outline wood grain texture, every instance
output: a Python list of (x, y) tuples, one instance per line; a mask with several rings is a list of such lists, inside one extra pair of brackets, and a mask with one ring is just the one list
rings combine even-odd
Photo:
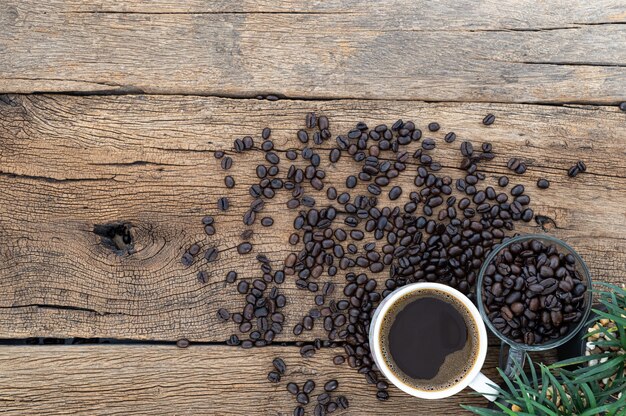
[[(345, 364), (337, 366), (332, 363), (332, 356), (342, 353), (343, 349), (322, 349), (311, 359), (301, 359), (295, 347), (269, 347), (261, 349), (244, 350), (222, 346), (192, 346), (184, 350), (171, 346), (145, 346), (92, 346), (6, 347), (0, 348), (0, 363), (3, 373), (0, 379), (0, 404), (5, 415), (132, 415), (158, 414), (163, 415), (291, 415), (296, 404), (294, 397), (285, 390), (287, 382), (292, 381), (302, 385), (307, 379), (313, 379), (317, 385), (314, 396), (320, 393), (325, 382), (332, 379), (340, 381), (336, 395), (346, 395), (350, 402), (349, 410), (333, 413), (340, 415), (388, 415), (442, 414), (469, 415), (459, 404), (486, 405), (487, 401), (466, 389), (452, 399), (435, 401), (417, 399), (403, 393), (395, 387), (389, 388), (393, 400), (383, 403), (375, 399), (376, 390), (359, 374)], [(279, 355), (287, 364), (287, 373), (278, 384), (269, 383), (266, 377), (272, 366), (271, 361)], [(490, 354), (485, 365), (485, 373), (496, 380), (494, 354)], [(313, 406), (309, 404), (306, 414), (312, 414)]]
[[(553, 218), (556, 224), (548, 232), (571, 243), (588, 262), (594, 279), (625, 283), (626, 254), (626, 127), (623, 114), (613, 107), (566, 107), (490, 104), (428, 104), (420, 102), (354, 101), (249, 101), (198, 97), (144, 96), (85, 97), (29, 95), (8, 95), (0, 100), (0, 227), (0, 337), (99, 337), (170, 340), (224, 341), (234, 328), (232, 323), (220, 323), (214, 313), (220, 306), (235, 311), (244, 305), (234, 286), (223, 283), (227, 270), (235, 269), (247, 280), (260, 274), (254, 254), (265, 253), (277, 268), (292, 249), (287, 242), (295, 212), (285, 210), (286, 193), (280, 193), (263, 211), (277, 221), (272, 229), (254, 225), (253, 254), (239, 257), (235, 249), (245, 228), (240, 218), (252, 199), (246, 190), (255, 178), (254, 167), (263, 157), (258, 149), (237, 156), (232, 171), (238, 185), (230, 191), (223, 186), (223, 172), (213, 154), (216, 149), (231, 149), (233, 139), (250, 133), (258, 139), (263, 126), (272, 126), (275, 145), (283, 156), (284, 149), (301, 146), (294, 136), (303, 125), (305, 112), (313, 110), (328, 115), (335, 135), (348, 130), (356, 121), (392, 123), (398, 117), (415, 120), (421, 128), (434, 119), (442, 124), (441, 131), (427, 135), (439, 139), (434, 155), (445, 166), (443, 171), (458, 176), (459, 144), (463, 139), (492, 142), (498, 156), (484, 167), (491, 181), (508, 171), (504, 166), (510, 156), (524, 157), (530, 168), (526, 175), (512, 178), (526, 184), (535, 212)], [(94, 225), (122, 221), (132, 223), (136, 253), (118, 256), (93, 233)], [(295, 340), (289, 328), (313, 306), (312, 295), (298, 291), (290, 279), (281, 288), (289, 297), (287, 329), (281, 340)], [(220, 259), (209, 268), (202, 259), (187, 269), (180, 264), (181, 255), (193, 243), (220, 248)], [(325, 185), (341, 185), (355, 164), (343, 159), (334, 167), (326, 160), (330, 142), (322, 145), (323, 166), (329, 175)], [(228, 194), (232, 208), (218, 218), (216, 237), (205, 237), (200, 221), (203, 215), (216, 213), (216, 199)], [(578, 160), (585, 160), (589, 170), (574, 179), (566, 177), (566, 169)], [(415, 164), (397, 182), (410, 190)], [(549, 190), (541, 191), (533, 185), (543, 175), (553, 182)], [(488, 128), (479, 123), (488, 111), (498, 116), (495, 124)], [(195, 279), (199, 269), (210, 272), (210, 282), (204, 286)], [(444, 144), (441, 138), (452, 129), (460, 138), (452, 145)], [(517, 229), (521, 232), (542, 232), (534, 222)], [(318, 325), (312, 333), (305, 333), (301, 339), (311, 339), (322, 334)], [(341, 274), (331, 279), (323, 274), (319, 281), (333, 280), (342, 286)], [(326, 203), (323, 195), (307, 191)], [(382, 284), (387, 274), (376, 276)]]
[(534, 102), (575, 102), (613, 104), (626, 99), (626, 0), (603, 0), (589, 4), (583, 1), (521, 2), (480, 1), (470, 7), (455, 1), (415, 2), (408, 0), (305, 2), (214, 2), (132, 1), (117, 5), (98, 1), (56, 0), (43, 3), (32, 0), (6, 0), (0, 6), (0, 92), (111, 91), (251, 97), (261, 94), (276, 94), (298, 98), (417, 99), (431, 101)]

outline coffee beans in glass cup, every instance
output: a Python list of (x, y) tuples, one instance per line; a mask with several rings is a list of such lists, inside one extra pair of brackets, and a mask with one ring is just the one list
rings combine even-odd
[(592, 302), (590, 272), (582, 259), (569, 245), (558, 239), (545, 235), (522, 235), (507, 240), (495, 248), (486, 259), (479, 273), (477, 289), (477, 303), (484, 321), (491, 331), (510, 347), (507, 361), (501, 360), (500, 365), (507, 375), (513, 375), (523, 367), (525, 352), (538, 351), (555, 348), (571, 339), (587, 320)]

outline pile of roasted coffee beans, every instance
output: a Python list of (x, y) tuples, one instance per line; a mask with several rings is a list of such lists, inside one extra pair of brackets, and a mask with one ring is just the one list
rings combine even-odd
[[(242, 311), (236, 312), (219, 309), (218, 319), (234, 321), (240, 330), (228, 339), (227, 344), (246, 348), (267, 346), (284, 330), (286, 297), (278, 289), (285, 282), (310, 294), (316, 306), (299, 318), (292, 331), (295, 336), (322, 326), (327, 339), (297, 343), (303, 357), (310, 357), (322, 347), (343, 347), (343, 353), (334, 357), (333, 362), (339, 366), (345, 362), (364, 376), (368, 383), (375, 387), (378, 400), (388, 400), (387, 385), (373, 362), (368, 341), (370, 320), (379, 301), (397, 288), (412, 282), (440, 282), (456, 288), (473, 300), (478, 271), (491, 249), (511, 235), (516, 221), (532, 221), (534, 214), (523, 184), (510, 184), (507, 175), (489, 179), (480, 166), (491, 163), (496, 156), (490, 142), (478, 144), (463, 139), (458, 145), (456, 132), (438, 132), (443, 127), (431, 121), (424, 132), (412, 121), (397, 120), (390, 126), (382, 124), (371, 127), (360, 121), (351, 130), (333, 137), (328, 118), (310, 112), (305, 119), (305, 127), (298, 131), (292, 141), (298, 148), (275, 150), (270, 127), (263, 129), (259, 140), (248, 136), (235, 140), (229, 156), (222, 150), (214, 152), (222, 169), (228, 173), (223, 180), (228, 188), (239, 186), (232, 169), (237, 153), (254, 151), (259, 155), (259, 164), (252, 168), (257, 180), (247, 189), (252, 200), (242, 219), (241, 243), (236, 248), (240, 255), (255, 255), (260, 267), (259, 277), (250, 282), (240, 279), (235, 289), (243, 298)], [(533, 336), (532, 343), (539, 343), (566, 328), (577, 315), (578, 279), (565, 259), (560, 259), (554, 273), (562, 266), (567, 274), (559, 277), (559, 284), (573, 286), (546, 295), (535, 311), (528, 309), (538, 321), (525, 317), (524, 325), (514, 310), (504, 326), (515, 339)], [(293, 212), (293, 231), (287, 240), (294, 250), (282, 260), (281, 270), (273, 270), (269, 258), (249, 242), (258, 216), (262, 227), (272, 227), (274, 220), (264, 213), (266, 202), (280, 193), (287, 194), (284, 213)], [(442, 173), (443, 165), (434, 158), (437, 146), (450, 146), (460, 150), (458, 166), (447, 162), (446, 174)], [(527, 162), (517, 156), (505, 164), (517, 176), (527, 171)], [(182, 264), (189, 267), (196, 261), (200, 248), (195, 243), (182, 256)], [(206, 216), (201, 222), (208, 237), (214, 236), (219, 217)], [(335, 173), (343, 166), (347, 176), (327, 187), (326, 165)], [(219, 259), (219, 250), (207, 244), (204, 257), (209, 264)], [(501, 319), (509, 292), (501, 305), (499, 295), (491, 299)], [(537, 253), (534, 268), (542, 269), (539, 255), (553, 256), (547, 249)], [(218, 199), (217, 208), (222, 211), (229, 209), (228, 197)], [(233, 270), (225, 276), (226, 282), (235, 284), (238, 274)], [(496, 117), (489, 113), (481, 123), (492, 127)], [(531, 302), (533, 296), (519, 290), (520, 302)], [(200, 271), (197, 279), (205, 284), (211, 276), (205, 271)], [(278, 369), (269, 375), (271, 381), (278, 382), (282, 373)], [(408, 174), (414, 185), (409, 187), (398, 185), (400, 177), (406, 182)], [(546, 189), (550, 182), (543, 177), (537, 183), (537, 188)], [(576, 163), (576, 174), (586, 169), (583, 162)], [(321, 404), (320, 415), (334, 406)], [(572, 296), (570, 305), (556, 296)], [(545, 312), (551, 324), (543, 323)], [(346, 281), (340, 289), (337, 279)], [(348, 404), (344, 397), (337, 405)]]
[(483, 304), (494, 327), (502, 334), (516, 342), (531, 345), (546, 343), (569, 333), (582, 318), (585, 307), (585, 294), (587, 288), (577, 267), (574, 255), (561, 253), (556, 245), (545, 240), (529, 239), (516, 242), (498, 252), (495, 258), (486, 268), (482, 288)]

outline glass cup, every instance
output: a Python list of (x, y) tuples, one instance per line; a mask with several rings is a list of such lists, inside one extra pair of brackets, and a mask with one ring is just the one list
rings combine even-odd
[[(566, 243), (554, 237), (542, 235), (529, 234), (515, 237), (495, 247), (484, 262), (479, 273), (476, 291), (478, 308), (486, 325), (501, 341), (500, 368), (502, 368), (507, 376), (512, 376), (519, 373), (523, 367), (527, 352), (548, 350), (559, 346), (565, 343), (578, 333), (587, 321), (592, 306), (592, 282), (589, 270), (582, 258)], [(564, 336), (542, 344), (534, 345), (528, 345), (516, 342), (499, 332), (493, 325), (483, 303), (483, 282), (487, 268), (500, 252), (514, 243), (524, 242), (533, 239), (538, 240), (547, 245), (552, 244), (557, 246), (559, 253), (570, 254), (575, 258), (576, 270), (580, 273), (580, 277), (587, 289), (584, 295), (584, 307), (580, 321)], [(502, 353), (506, 345), (510, 346), (506, 362)]]

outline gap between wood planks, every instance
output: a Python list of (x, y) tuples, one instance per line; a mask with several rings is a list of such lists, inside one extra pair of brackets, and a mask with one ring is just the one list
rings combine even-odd
[[(157, 93), (147, 93), (138, 87), (121, 85), (110, 83), (96, 83), (102, 85), (114, 87), (114, 89), (82, 91), (73, 91), (69, 90), (49, 92), (43, 91), (36, 91), (29, 94), (25, 94), (9, 91), (0, 92), (0, 101), (8, 102), (6, 96), (11, 94), (28, 95), (106, 96), (140, 95), (155, 96), (183, 96), (227, 99), (265, 101), (267, 96), (274, 96), (279, 99), (275, 101), (319, 101), (323, 102), (338, 101), (386, 101), (411, 102), (433, 104), (511, 104), (562, 107), (573, 107), (582, 109), (586, 106), (607, 107), (619, 105), (622, 101), (618, 100), (608, 103), (589, 100), (561, 101), (519, 101), (471, 100), (435, 100), (391, 97), (386, 98), (350, 96), (342, 97), (314, 96), (287, 96), (281, 93), (267, 92), (256, 94), (236, 94), (191, 92), (179, 91), (165, 91)], [(538, 64), (561, 65), (557, 63), (522, 62), (529, 64)], [(73, 80), (77, 82), (87, 82), (94, 83), (93, 81)], [(46, 80), (44, 79), (31, 79), (35, 80)], [(265, 98), (257, 98), (261, 95)]]

